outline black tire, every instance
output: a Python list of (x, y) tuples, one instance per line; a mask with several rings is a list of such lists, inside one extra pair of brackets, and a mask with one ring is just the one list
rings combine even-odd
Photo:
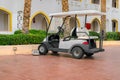
[(43, 44), (41, 44), (38, 48), (39, 54), (41, 55), (45, 55), (49, 52), (48, 51), (47, 47)]
[(95, 54), (93, 53), (86, 53), (87, 58), (88, 57), (90, 57)]
[(74, 47), (71, 52), (73, 57), (77, 59), (81, 59), (84, 55), (84, 54), (83, 50), (79, 47)]

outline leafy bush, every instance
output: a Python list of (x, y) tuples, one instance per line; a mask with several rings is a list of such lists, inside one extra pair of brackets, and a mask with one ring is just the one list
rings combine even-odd
[(15, 34), (22, 34), (22, 31), (20, 30), (18, 30), (13, 33)]
[(107, 40), (120, 40), (120, 32), (107, 32), (106, 35)]
[[(35, 34), (38, 35), (36, 34), (41, 35), (45, 35), (46, 33), (47, 32), (43, 30), (39, 30), (31, 29), (30, 31), (29, 29), (29, 34)], [(13, 33), (15, 34), (23, 34), (21, 30), (18, 30)]]
[(29, 44), (39, 44), (42, 40), (43, 42), (43, 40), (45, 36), (41, 35), (41, 36), (30, 34), (17, 34), (15, 35), (0, 35), (0, 45), (16, 45)]
[(16, 30), (18, 31), (15, 31), (13, 35), (0, 35), (0, 45), (16, 45), (29, 44), (39, 44), (42, 40), (43, 42), (44, 37), (45, 39), (46, 32), (41, 30), (29, 30), (29, 34), (23, 34), (21, 30)]
[[(46, 35), (46, 32), (41, 30), (29, 30), (29, 34), (23, 34), (22, 31), (19, 30), (15, 31), (16, 32), (12, 35), (4, 35), (0, 34), (0, 45), (16, 45), (31, 44), (40, 44), (38, 43), (42, 42)], [(106, 35), (107, 40), (120, 40), (120, 32), (107, 32)], [(90, 36), (98, 36), (99, 38), (99, 33), (91, 31), (89, 33)]]
[(29, 33), (32, 34), (45, 35), (46, 35), (46, 31), (42, 30), (29, 30)]
[(90, 31), (89, 34), (91, 36), (98, 36), (98, 38), (100, 34), (96, 32), (92, 31)]

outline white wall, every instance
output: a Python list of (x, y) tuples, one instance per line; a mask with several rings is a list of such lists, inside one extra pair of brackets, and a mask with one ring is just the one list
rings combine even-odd
[[(61, 0), (32, 0), (31, 15), (32, 16), (37, 12), (41, 12), (39, 11), (46, 13), (48, 16), (51, 13), (58, 12), (62, 12)], [(18, 13), (16, 12), (21, 11), (23, 11), (24, 7), (24, 0), (5, 0), (0, 2), (0, 7), (4, 8), (8, 10), (12, 13), (12, 23), (13, 21), (12, 25), (13, 31), (12, 33), (19, 28), (17, 28), (17, 19)], [(120, 24), (120, 0), (119, 3), (119, 9), (113, 8), (112, 7), (112, 0), (107, 0), (107, 6), (106, 4), (107, 10), (107, 14), (106, 12), (107, 16), (106, 15), (107, 20), (106, 18), (107, 21), (106, 26), (107, 24), (106, 28), (108, 28), (105, 30), (109, 31), (112, 31), (112, 24), (111, 20), (113, 19), (117, 19), (119, 24)], [(79, 1), (69, 0), (69, 5), (70, 11), (77, 10), (83, 10), (87, 9), (98, 10), (100, 11), (100, 7), (102, 6), (96, 4), (92, 4), (91, 1), (92, 0), (82, 0), (82, 2)], [(99, 16), (95, 16), (95, 17), (88, 17), (88, 20), (86, 21), (90, 22), (96, 17), (99, 19), (101, 18)], [(80, 17), (80, 22), (81, 26), (84, 26), (84, 17)], [(120, 26), (118, 26), (119, 30), (120, 32)], [(0, 33), (4, 33), (6, 32), (1, 32), (0, 30)]]
[(113, 8), (112, 5), (112, 0), (107, 0), (107, 6), (106, 4), (107, 8), (106, 17), (107, 18), (106, 22), (107, 20), (107, 24), (106, 28), (107, 26), (106, 30), (111, 32), (112, 30), (112, 20), (114, 19), (118, 21), (118, 31), (120, 31), (120, 25), (119, 27), (120, 21), (120, 16), (119, 18), (120, 14), (120, 0), (119, 3), (119, 8)]
[(32, 0), (32, 2), (31, 15), (32, 15), (37, 12), (39, 11), (44, 12), (48, 15), (48, 14), (56, 12), (61, 12), (62, 10), (61, 6), (61, 2), (59, 3), (55, 0)]
[(23, 10), (24, 4), (24, 0), (5, 0), (0, 2), (0, 7), (1, 7), (5, 8), (9, 10), (13, 13), (15, 13), (20, 10)]
[[(69, 0), (69, 5), (70, 11), (79, 10), (99, 10), (100, 12), (100, 5), (96, 4), (92, 4), (91, 1), (92, 0), (82, 0), (82, 2), (79, 0), (75, 1), (73, 0)], [(100, 4), (101, 4), (101, 3), (100, 2)]]
[(5, 1), (1, 1), (0, 4), (0, 8), (3, 8), (10, 11), (12, 14), (12, 32), (0, 32), (1, 33), (12, 33), (16, 30), (18, 29), (17, 26), (17, 12), (19, 11), (23, 11), (24, 5), (24, 0), (3, 0)]

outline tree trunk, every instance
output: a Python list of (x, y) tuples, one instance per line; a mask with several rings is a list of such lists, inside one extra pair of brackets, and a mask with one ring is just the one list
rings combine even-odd
[[(70, 30), (70, 25), (69, 21), (70, 23), (70, 18), (67, 18), (65, 22), (64, 37), (65, 37), (69, 36)], [(69, 7), (68, 0), (62, 0), (62, 11), (64, 12), (68, 12), (69, 11)]]
[[(106, 15), (102, 15), (104, 16), (101, 16), (101, 30), (105, 30), (106, 33)], [(106, 12), (106, 0), (101, 0), (101, 12), (107, 13)]]
[(23, 33), (28, 33), (29, 31), (29, 24), (30, 20), (31, 8), (31, 0), (24, 0), (24, 10), (23, 23), (23, 28), (22, 29)]

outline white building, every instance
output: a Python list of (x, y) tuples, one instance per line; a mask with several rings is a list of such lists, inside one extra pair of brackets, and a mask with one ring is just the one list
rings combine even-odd
[[(7, 34), (14, 33), (14, 31), (22, 28), (23, 19), (24, 1), (25, 0), (5, 0), (0, 2), (0, 34)], [(62, 12), (62, 7), (61, 0), (32, 0), (31, 10), (30, 23), (30, 29), (45, 29), (50, 20), (49, 14), (52, 13), (58, 12)], [(120, 4), (119, 6), (120, 2), (119, 0), (106, 0), (106, 31), (109, 32), (107, 31), (115, 32), (120, 31), (120, 25), (119, 27), (120, 21)], [(87, 10), (96, 10), (101, 11), (101, 0), (69, 0), (69, 9), (70, 11)], [(101, 17), (99, 16), (96, 16), (92, 17), (88, 17), (87, 23), (91, 23), (92, 27), (91, 30), (97, 31), (98, 32), (100, 31), (101, 23)], [(79, 22), (79, 26), (83, 26), (84, 24), (84, 17), (80, 17), (78, 18)], [(71, 23), (75, 19), (71, 18)], [(72, 23), (70, 24), (73, 25)]]

